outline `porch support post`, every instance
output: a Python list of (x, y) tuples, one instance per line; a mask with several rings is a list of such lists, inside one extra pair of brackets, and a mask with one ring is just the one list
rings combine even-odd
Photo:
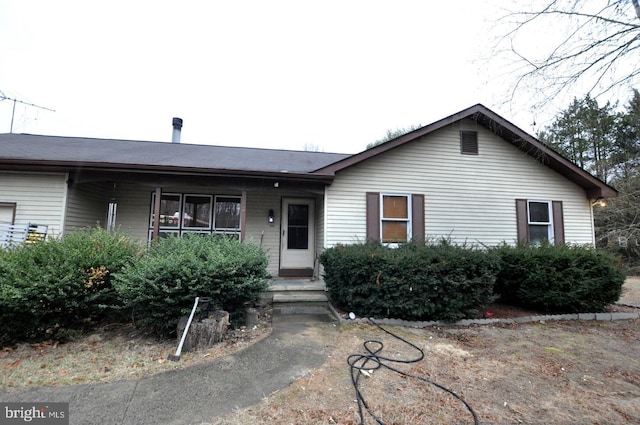
[(155, 192), (154, 214), (152, 240), (157, 242), (159, 235), (160, 212), (161, 208), (161, 198), (162, 188), (159, 186), (157, 186)]
[(246, 190), (243, 190), (241, 193), (240, 226), (240, 241), (244, 241), (245, 237), (246, 219), (246, 207), (247, 197)]

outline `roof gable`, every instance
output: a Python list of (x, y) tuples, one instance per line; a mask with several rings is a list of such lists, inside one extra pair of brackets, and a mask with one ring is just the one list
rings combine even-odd
[(560, 154), (481, 104), (477, 104), (469, 108), (369, 149), (338, 161), (316, 170), (316, 173), (333, 175), (337, 172), (387, 152), (464, 119), (470, 119), (482, 126), (543, 164), (549, 167), (584, 189), (590, 198), (617, 197), (617, 191), (613, 188), (579, 167)]

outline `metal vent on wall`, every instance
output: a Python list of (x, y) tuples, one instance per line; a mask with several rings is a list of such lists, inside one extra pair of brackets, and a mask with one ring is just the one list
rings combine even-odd
[(462, 154), (477, 155), (478, 153), (478, 142), (477, 131), (460, 131), (460, 140), (461, 152)]

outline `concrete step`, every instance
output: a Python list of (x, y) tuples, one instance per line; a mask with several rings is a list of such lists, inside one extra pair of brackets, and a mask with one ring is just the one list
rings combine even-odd
[(273, 307), (274, 322), (278, 316), (280, 321), (295, 322), (303, 323), (320, 321), (331, 322), (336, 322), (337, 320), (330, 307), (328, 297), (325, 291), (325, 285), (323, 281), (313, 281), (302, 279), (279, 279), (272, 282), (267, 292), (262, 294), (262, 298), (267, 302), (271, 302)]
[(313, 304), (307, 303), (289, 303), (285, 304), (273, 304), (273, 315), (297, 315), (301, 316), (308, 315), (326, 315), (332, 317), (334, 316), (326, 303), (322, 304), (318, 303)]
[(324, 281), (295, 280), (277, 280), (272, 282), (267, 291), (270, 292), (293, 291), (325, 291), (325, 285)]
[(274, 304), (281, 303), (328, 303), (328, 298), (326, 293), (318, 291), (284, 291), (282, 292), (274, 292), (272, 300)]

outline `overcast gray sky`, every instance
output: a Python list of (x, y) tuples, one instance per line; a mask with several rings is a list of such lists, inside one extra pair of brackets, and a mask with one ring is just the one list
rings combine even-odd
[[(518, 113), (504, 104), (505, 80), (497, 64), (484, 61), (496, 36), (493, 26), (499, 1), (470, 0), (454, 1), (332, 1), (252, 1), (140, 1), (0, 0), (0, 91), (6, 96), (50, 108), (56, 113), (16, 103), (13, 132), (71, 136), (170, 141), (172, 116), (184, 118), (182, 141), (188, 143), (294, 149), (313, 147), (326, 152), (356, 153), (391, 129), (426, 124), (480, 102), (530, 132), (533, 118), (529, 112)], [(0, 101), (0, 133), (9, 133), (13, 101)]]

